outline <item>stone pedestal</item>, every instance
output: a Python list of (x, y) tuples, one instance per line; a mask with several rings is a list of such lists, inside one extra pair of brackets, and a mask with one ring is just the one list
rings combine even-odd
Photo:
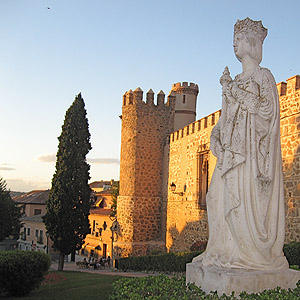
[(267, 289), (273, 289), (278, 286), (284, 289), (295, 288), (297, 283), (300, 279), (300, 271), (290, 270), (291, 269), (276, 271), (260, 271), (233, 269), (228, 269), (216, 267), (211, 267), (203, 266), (202, 263), (190, 263), (186, 265), (186, 283), (193, 283), (199, 287), (208, 294), (212, 291), (217, 291), (219, 296), (223, 294), (230, 295), (234, 290), (236, 297), (243, 291), (250, 293), (256, 293), (261, 292)]

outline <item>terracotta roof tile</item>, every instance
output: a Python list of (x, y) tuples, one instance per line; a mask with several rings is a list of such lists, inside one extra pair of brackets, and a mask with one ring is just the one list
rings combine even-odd
[(111, 209), (99, 208), (95, 208), (90, 210), (90, 215), (102, 215), (109, 216), (111, 213)]
[(13, 200), (14, 201), (17, 203), (28, 204), (46, 204), (47, 199), (48, 201), (49, 194), (49, 190), (33, 190), (33, 191), (26, 193), (20, 196), (14, 197)]

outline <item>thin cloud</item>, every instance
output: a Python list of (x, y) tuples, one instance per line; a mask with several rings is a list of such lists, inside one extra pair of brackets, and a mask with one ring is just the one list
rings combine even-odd
[[(120, 163), (119, 159), (113, 158), (88, 158), (87, 161), (92, 164), (118, 164)], [(39, 156), (35, 159), (41, 162), (46, 162), (51, 163), (56, 161), (56, 155), (54, 154), (43, 154)]]
[(119, 159), (111, 158), (90, 158), (86, 160), (88, 161), (88, 162), (92, 164), (94, 163), (95, 164), (120, 164)]
[(7, 179), (5, 180), (8, 188), (12, 191), (28, 192), (32, 190), (40, 190), (49, 189), (50, 187), (50, 182), (44, 180), (39, 178), (26, 179), (24, 178), (16, 178), (14, 179)]
[(4, 167), (0, 166), (0, 170), (9, 171), (15, 170), (15, 168), (10, 167), (6, 167), (2, 166)]
[(9, 166), (11, 165), (7, 163), (1, 163), (0, 166), (0, 170), (7, 171), (17, 170), (14, 168)]
[(51, 162), (51, 163), (56, 161), (56, 155), (52, 153), (50, 154), (43, 154), (37, 157), (36, 156), (36, 160), (43, 162)]

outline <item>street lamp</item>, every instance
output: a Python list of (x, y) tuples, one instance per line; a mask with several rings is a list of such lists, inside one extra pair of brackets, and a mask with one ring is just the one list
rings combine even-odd
[(114, 235), (116, 231), (117, 233), (118, 227), (118, 223), (116, 217), (112, 223), (112, 227), (111, 225), (110, 229), (112, 233), (111, 240), (112, 240), (111, 247), (111, 255), (112, 265), (114, 268), (115, 264), (114, 258), (114, 254), (113, 250), (114, 250), (113, 246), (114, 240)]
[(48, 244), (49, 233), (50, 232), (46, 231), (46, 253), (48, 254), (49, 251)]
[(173, 194), (176, 194), (180, 196), (183, 196), (186, 190), (186, 185), (184, 185), (184, 192), (175, 192), (176, 190), (176, 185), (173, 181), (170, 185), (171, 191)]

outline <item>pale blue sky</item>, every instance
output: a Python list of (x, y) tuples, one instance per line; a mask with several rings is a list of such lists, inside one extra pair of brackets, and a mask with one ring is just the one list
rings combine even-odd
[(141, 87), (146, 93), (151, 87), (156, 94), (161, 88), (167, 95), (173, 83), (181, 81), (196, 82), (201, 90), (198, 97), (197, 120), (221, 108), (221, 90), (219, 79), (225, 66), (229, 67), (232, 77), (241, 71), (241, 66), (234, 56), (232, 46), (233, 26), (237, 19), (243, 19), (248, 16), (255, 20), (262, 20), (269, 31), (264, 44), (264, 57), (261, 65), (270, 69), (278, 82), (300, 73), (300, 59), (299, 22), (300, 1), (277, 2), (260, 0), (248, 1), (226, 0), (222, 1), (182, 0), (95, 1), (89, 0), (0, 0), (0, 118), (1, 122), (0, 173), (11, 190), (25, 191), (50, 188), (55, 163), (51, 158), (57, 153), (58, 140), (66, 111), (80, 91), (85, 101), (90, 127), (92, 150), (88, 156), (91, 160), (91, 181), (119, 179), (119, 161), (121, 124), (120, 120), (122, 96), (126, 90)]

